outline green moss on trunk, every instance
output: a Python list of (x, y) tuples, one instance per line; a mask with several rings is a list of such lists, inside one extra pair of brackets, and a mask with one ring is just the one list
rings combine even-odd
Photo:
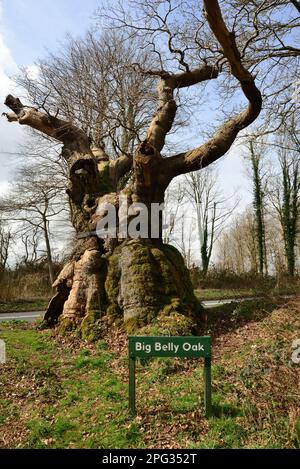
[(110, 256), (106, 257), (96, 250), (87, 250), (74, 265), (74, 271), (68, 299), (65, 303), (63, 313), (60, 318), (58, 326), (61, 332), (76, 330), (82, 338), (91, 341), (98, 339), (104, 330), (112, 325), (123, 327), (130, 334), (135, 333), (140, 330), (145, 334), (153, 334), (155, 330), (157, 334), (179, 335), (192, 334), (202, 322), (202, 312), (200, 304), (195, 296), (189, 275), (181, 255), (173, 246), (163, 245), (147, 240), (126, 240), (115, 248)]
[(110, 176), (109, 167), (109, 162), (103, 161), (98, 164), (99, 174), (99, 186), (101, 187), (100, 196), (114, 192), (115, 189), (112, 181)]
[(181, 331), (184, 323), (183, 329), (190, 333), (202, 319), (200, 304), (194, 294), (188, 271), (180, 254), (173, 246), (166, 245), (156, 246), (149, 241), (141, 240), (130, 240), (125, 242), (115, 250), (109, 261), (108, 276), (105, 284), (107, 292), (109, 305), (106, 314), (111, 317), (111, 321), (118, 325), (124, 323), (127, 332), (132, 333), (146, 325), (159, 323), (163, 330), (168, 329)]

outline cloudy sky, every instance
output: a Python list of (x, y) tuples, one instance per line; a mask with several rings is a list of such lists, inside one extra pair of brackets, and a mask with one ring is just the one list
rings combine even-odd
[[(18, 71), (18, 67), (23, 66), (29, 67), (46, 54), (47, 50), (52, 51), (58, 49), (66, 34), (70, 33), (76, 36), (83, 34), (90, 23), (94, 11), (98, 4), (97, 0), (0, 0), (0, 113), (8, 111), (3, 104), (5, 97), (8, 93), (18, 93), (12, 78)], [(3, 192), (7, 186), (7, 182), (18, 159), (12, 154), (18, 151), (26, 130), (15, 124), (10, 124), (2, 117), (0, 121), (0, 191)]]
[[(58, 49), (66, 34), (70, 33), (75, 36), (81, 36), (92, 22), (93, 13), (99, 4), (99, 0), (0, 0), (0, 113), (7, 110), (2, 103), (9, 92), (17, 94), (18, 91), (11, 77), (16, 74), (20, 66), (31, 67), (40, 58), (46, 55), (47, 51), (54, 51)], [(9, 124), (1, 117), (0, 122), (0, 191), (4, 192), (7, 187), (7, 182), (17, 162), (17, 157), (13, 153), (18, 152), (26, 131), (15, 124)], [(221, 178), (221, 185), (228, 194), (235, 190), (243, 197), (240, 206), (240, 210), (251, 200), (243, 162), (238, 149), (233, 149), (229, 154), (222, 158), (218, 165)]]

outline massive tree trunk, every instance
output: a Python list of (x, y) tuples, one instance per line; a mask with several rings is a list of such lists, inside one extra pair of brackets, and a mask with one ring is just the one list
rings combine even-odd
[[(134, 156), (133, 169), (127, 173), (127, 166), (131, 161), (123, 160), (124, 169), (127, 177), (122, 178), (115, 164), (108, 161), (104, 155), (98, 156), (97, 164), (98, 190), (85, 194), (86, 188), (92, 184), (82, 180), (89, 177), (86, 158), (77, 159), (75, 166), (71, 171), (69, 194), (72, 203), (73, 223), (78, 233), (78, 238), (73, 254), (54, 283), (57, 293), (50, 303), (45, 318), (46, 324), (55, 325), (64, 330), (79, 329), (83, 338), (91, 338), (100, 333), (102, 327), (113, 324), (124, 324), (128, 333), (149, 324), (156, 319), (156, 326), (165, 323), (166, 317), (173, 317), (179, 328), (184, 324), (190, 332), (201, 322), (200, 306), (194, 294), (188, 271), (179, 252), (174, 247), (162, 244), (161, 225), (158, 230), (159, 236), (151, 238), (151, 231), (146, 239), (119, 238), (101, 239), (96, 234), (97, 224), (107, 213), (102, 208), (109, 203), (117, 209), (117, 227), (121, 225), (122, 210), (119, 210), (119, 201), (126, 199), (128, 206), (142, 203), (151, 211), (151, 203), (162, 203), (166, 186), (166, 177), (160, 169), (163, 159), (158, 153), (153, 159), (151, 147), (143, 144)], [(85, 187), (84, 191), (80, 194), (80, 187)]]
[[(245, 110), (225, 123), (208, 142), (192, 150), (167, 158), (161, 156), (167, 134), (172, 127), (176, 113), (177, 107), (174, 97), (175, 90), (218, 77), (218, 65), (209, 65), (205, 63), (199, 68), (176, 74), (172, 74), (162, 70), (138, 71), (159, 77), (158, 93), (159, 101), (158, 108), (150, 124), (146, 137), (132, 157), (125, 155), (111, 161), (103, 149), (93, 149), (87, 135), (72, 124), (28, 106), (24, 106), (19, 99), (9, 95), (5, 103), (13, 112), (6, 114), (9, 121), (29, 126), (63, 143), (62, 155), (67, 162), (69, 169), (69, 186), (67, 190), (70, 200), (72, 219), (78, 238), (72, 255), (54, 283), (57, 293), (48, 306), (45, 321), (48, 325), (57, 325), (62, 330), (78, 329), (83, 337), (89, 339), (97, 336), (107, 324), (124, 324), (128, 333), (143, 327), (167, 334), (190, 334), (201, 322), (201, 309), (193, 291), (189, 275), (181, 256), (175, 248), (162, 243), (160, 216), (158, 226), (158, 236), (151, 235), (152, 222), (148, 222), (149, 234), (142, 239), (114, 236), (102, 241), (96, 234), (97, 223), (106, 216), (105, 204), (112, 204), (118, 210), (121, 198), (127, 200), (129, 207), (132, 203), (143, 204), (150, 211), (153, 204), (162, 204), (168, 183), (177, 175), (201, 169), (215, 161), (227, 152), (239, 132), (255, 120), (261, 110), (261, 96), (252, 76), (242, 65), (233, 34), (229, 32), (223, 20), (217, 0), (204, 0), (207, 18), (213, 33), (220, 44), (234, 76), (240, 82), (242, 90), (249, 103)], [(120, 227), (123, 223), (124, 211), (119, 209), (116, 225)]]
[[(147, 240), (125, 240), (108, 256), (104, 258), (100, 248), (88, 246), (78, 260), (72, 259), (55, 282), (58, 292), (56, 296), (50, 303), (45, 319), (48, 325), (53, 325), (57, 323), (61, 330), (78, 329), (84, 338), (91, 339), (100, 334), (102, 329), (113, 324), (120, 326), (124, 325), (127, 332), (131, 333), (135, 330), (152, 323), (158, 328), (170, 315), (175, 321), (172, 328), (177, 321), (180, 328), (184, 322), (190, 333), (200, 324), (201, 318), (199, 305), (194, 295), (188, 272), (185, 267), (181, 256), (175, 248), (167, 245), (158, 246)], [(184, 321), (182, 315), (189, 317), (190, 321)]]

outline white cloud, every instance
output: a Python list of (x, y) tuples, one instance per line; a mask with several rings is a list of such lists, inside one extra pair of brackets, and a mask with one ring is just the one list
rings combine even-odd
[(39, 77), (40, 71), (39, 67), (36, 65), (30, 65), (26, 67), (26, 71), (28, 75), (28, 76), (31, 80), (35, 80)]
[(17, 125), (8, 123), (2, 113), (8, 111), (4, 103), (5, 97), (10, 93), (17, 93), (17, 87), (11, 76), (17, 73), (18, 69), (17, 65), (14, 60), (12, 53), (7, 44), (5, 38), (5, 26), (3, 18), (3, 12), (1, 0), (0, 1), (0, 81), (0, 169), (0, 180), (2, 185), (7, 183), (8, 176), (12, 166), (15, 162), (11, 153), (19, 151), (19, 145), (21, 142), (25, 131)]
[(0, 181), (0, 196), (7, 194), (7, 193), (9, 190), (10, 185), (9, 185), (8, 181)]
[[(1, 78), (6, 78), (4, 81), (4, 86), (8, 84), (11, 80), (9, 78), (10, 75), (16, 73), (18, 68), (14, 60), (11, 52), (5, 41), (5, 32), (6, 30), (4, 21), (3, 8), (1, 0), (0, 1), (0, 31), (1, 29), (0, 36), (0, 68)], [(3, 86), (2, 79), (0, 82), (2, 88)]]

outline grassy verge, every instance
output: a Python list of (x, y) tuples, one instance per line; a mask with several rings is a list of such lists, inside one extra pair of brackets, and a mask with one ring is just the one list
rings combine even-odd
[(274, 290), (258, 289), (199, 289), (195, 290), (196, 296), (202, 301), (210, 300), (233, 299), (238, 299), (256, 297), (276, 296), (274, 297), (289, 295), (295, 295), (299, 292), (299, 288), (294, 288), (278, 289)]
[(296, 302), (276, 308), (269, 302), (246, 302), (241, 309), (241, 305), (228, 305), (208, 312), (206, 328), (214, 337), (213, 396), (214, 416), (208, 420), (203, 416), (202, 362), (195, 360), (158, 359), (139, 362), (137, 366), (137, 398), (138, 416), (131, 420), (127, 410), (128, 375), (127, 370), (126, 337), (118, 331), (114, 331), (104, 340), (92, 345), (80, 341), (72, 336), (58, 337), (47, 331), (38, 331), (34, 326), (19, 322), (0, 324), (0, 338), (6, 340), (8, 356), (7, 363), (1, 366), (0, 411), (0, 447), (27, 448), (274, 448), (297, 448), (300, 444), (300, 428), (299, 391), (300, 367), (291, 363), (291, 345), (293, 340), (299, 338), (300, 318), (300, 306)]
[(41, 311), (45, 310), (49, 302), (49, 299), (35, 299), (29, 300), (31, 299), (27, 300), (20, 300), (5, 302), (0, 302), (0, 313), (21, 312), (37, 311)]

